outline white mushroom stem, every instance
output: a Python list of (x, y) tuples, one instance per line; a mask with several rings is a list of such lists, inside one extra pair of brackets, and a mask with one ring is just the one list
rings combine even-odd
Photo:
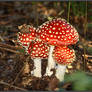
[(34, 60), (34, 65), (33, 76), (39, 77), (43, 76), (41, 74), (41, 59), (40, 58), (36, 58), (32, 60)]
[(54, 68), (55, 68), (55, 64), (56, 64), (54, 60), (52, 55), (53, 53), (54, 46), (50, 46), (49, 50), (48, 63), (46, 70), (45, 76), (46, 75), (47, 76), (51, 76), (53, 73), (54, 72), (50, 70)]
[(58, 81), (63, 82), (64, 81), (64, 77), (66, 69), (66, 65), (62, 65), (58, 64), (56, 71), (56, 72), (55, 76), (60, 80)]

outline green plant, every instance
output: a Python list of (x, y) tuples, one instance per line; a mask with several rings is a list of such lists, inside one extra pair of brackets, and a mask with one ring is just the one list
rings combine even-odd
[(81, 71), (77, 71), (77, 72), (70, 74), (72, 75), (67, 75), (65, 78), (65, 82), (71, 82), (72, 84), (73, 90), (78, 90), (78, 91), (82, 90), (87, 91), (92, 90), (92, 76), (87, 75), (85, 72)]

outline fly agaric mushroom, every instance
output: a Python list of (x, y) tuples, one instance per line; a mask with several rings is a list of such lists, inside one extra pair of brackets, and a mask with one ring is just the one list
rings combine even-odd
[[(20, 26), (17, 28), (21, 31), (19, 32), (18, 32), (17, 36), (17, 40), (21, 46), (25, 48), (27, 52), (27, 50), (31, 42), (35, 40), (36, 36), (36, 28), (32, 26), (24, 24)], [(25, 66), (24, 72), (25, 73), (29, 73), (26, 71), (25, 70), (28, 70), (29, 72), (29, 66), (28, 62)], [(33, 73), (33, 71), (30, 72)]]
[(29, 53), (34, 62), (34, 65), (35, 69), (33, 71), (33, 75), (37, 77), (41, 77), (41, 59), (45, 59), (48, 58), (48, 53), (49, 47), (42, 41), (38, 39), (37, 39), (32, 43), (30, 43), (30, 45), (27, 51), (28, 53), (28, 55)]
[(66, 46), (57, 46), (54, 48), (53, 57), (54, 59), (58, 65), (58, 67), (57, 67), (55, 76), (61, 81), (65, 80), (64, 79), (64, 75), (66, 70), (66, 66), (70, 64), (75, 60), (76, 56), (75, 55), (75, 51), (72, 49), (70, 49)]
[(35, 40), (36, 34), (36, 28), (32, 26), (24, 24), (18, 27), (20, 31), (19, 33), (18, 31), (18, 33), (17, 37), (18, 35), (17, 40), (21, 46), (22, 45), (26, 50), (30, 44), (31, 41)]
[(48, 65), (46, 70), (46, 74), (44, 75), (49, 75), (49, 77), (52, 73), (51, 69), (55, 67), (55, 61), (54, 63), (52, 55), (54, 47), (54, 46), (69, 45), (77, 43), (78, 39), (79, 41), (79, 36), (76, 29), (71, 25), (64, 19), (58, 18), (54, 19), (50, 20), (52, 21), (48, 21), (44, 23), (37, 29), (38, 37), (48, 44), (50, 45), (49, 56), (48, 61)]

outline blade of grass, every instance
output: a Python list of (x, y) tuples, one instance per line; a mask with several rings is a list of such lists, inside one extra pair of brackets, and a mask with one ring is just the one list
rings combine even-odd
[(67, 21), (69, 22), (70, 10), (70, 6), (71, 4), (69, 0), (68, 7), (68, 14)]
[[(86, 8), (85, 13), (85, 17), (84, 30), (84, 39), (86, 39), (87, 26), (87, 0), (86, 1)], [(84, 71), (86, 71), (86, 62), (85, 57), (86, 53), (86, 49), (84, 47)]]

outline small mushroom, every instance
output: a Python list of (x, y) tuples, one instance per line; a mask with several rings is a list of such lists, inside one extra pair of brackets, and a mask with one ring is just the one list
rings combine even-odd
[(58, 46), (54, 48), (53, 57), (55, 61), (58, 65), (57, 67), (55, 76), (60, 80), (58, 81), (64, 81), (64, 75), (66, 70), (66, 66), (70, 64), (74, 61), (75, 61), (76, 57), (75, 55), (75, 51), (72, 49), (70, 49), (66, 46)]
[(66, 46), (77, 43), (78, 39), (79, 41), (79, 36), (77, 30), (70, 24), (64, 19), (58, 18), (54, 18), (56, 19), (53, 19), (44, 23), (40, 26), (38, 27), (37, 32), (39, 39), (41, 39), (49, 45), (50, 45), (49, 55), (48, 60), (48, 65), (46, 70), (46, 74), (44, 74), (49, 76), (52, 75), (53, 72), (50, 70), (55, 67), (55, 63), (52, 56), (53, 50), (55, 46), (57, 46), (66, 45)]
[(31, 41), (35, 40), (36, 36), (36, 28), (32, 26), (24, 24), (18, 27), (20, 31), (21, 32), (18, 32), (17, 36), (17, 40), (21, 46), (22, 45), (26, 50), (30, 44)]
[(32, 43), (30, 43), (30, 45), (27, 51), (28, 53), (28, 55), (29, 53), (34, 62), (34, 65), (35, 69), (33, 71), (33, 75), (37, 77), (41, 77), (42, 76), (41, 73), (41, 59), (47, 59), (48, 57), (49, 48), (44, 42), (39, 39), (37, 39)]

